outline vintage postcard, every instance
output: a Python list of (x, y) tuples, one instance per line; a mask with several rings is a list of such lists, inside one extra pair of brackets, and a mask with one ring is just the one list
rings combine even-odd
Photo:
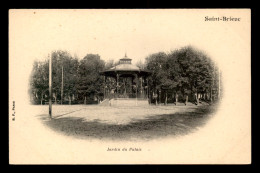
[(16, 164), (251, 164), (251, 9), (10, 9), (9, 14), (9, 164)]

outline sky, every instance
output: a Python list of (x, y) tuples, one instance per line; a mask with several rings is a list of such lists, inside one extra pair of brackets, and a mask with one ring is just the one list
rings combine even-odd
[(247, 38), (247, 32), (242, 31), (249, 28), (238, 27), (238, 23), (210, 22), (204, 22), (205, 16), (220, 16), (225, 15), (225, 11), (234, 16), (238, 13), (241, 17), (241, 10), (207, 10), (191, 9), (187, 10), (183, 9), (175, 10), (152, 9), (148, 10), (137, 9), (119, 10), (103, 9), (99, 10), (93, 9), (82, 10), (78, 9), (70, 10), (43, 10), (35, 9), (25, 10), (22, 9), (18, 10), (9, 10), (10, 20), (9, 24), (10, 32), (9, 36), (11, 45), (15, 47), (15, 52), (26, 56), (26, 59), (44, 59), (51, 51), (58, 50), (65, 50), (82, 59), (87, 53), (99, 54), (104, 61), (110, 59), (117, 60), (124, 57), (125, 53), (136, 62), (140, 60), (144, 60), (149, 54), (156, 53), (160, 51), (169, 52), (178, 48), (190, 45), (195, 47), (205, 52), (214, 59), (220, 47), (229, 42), (233, 43), (232, 37), (239, 33), (239, 42)]
[(27, 54), (32, 58), (41, 59), (46, 58), (47, 54), (54, 50), (65, 50), (82, 59), (87, 53), (99, 54), (103, 60), (107, 60), (111, 59), (116, 60), (120, 59), (127, 53), (128, 57), (133, 59), (133, 62), (142, 61), (150, 54), (162, 51), (167, 52), (185, 46), (190, 45), (199, 46), (202, 42), (198, 43), (197, 40), (202, 40), (209, 37), (203, 37), (203, 34), (213, 34), (208, 32), (212, 26), (210, 25), (205, 26), (198, 23), (204, 19), (201, 15), (196, 16), (191, 11), (171, 10), (80, 10), (18, 10), (13, 21), (18, 28), (15, 33), (16, 43), (22, 46), (22, 50), (28, 50)]

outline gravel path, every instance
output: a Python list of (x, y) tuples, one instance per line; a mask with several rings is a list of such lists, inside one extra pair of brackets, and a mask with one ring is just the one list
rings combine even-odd
[[(198, 128), (204, 125), (210, 116), (210, 113), (215, 110), (215, 106), (155, 106), (133, 107), (113, 107), (94, 105), (53, 105), (53, 119), (48, 119), (46, 112), (38, 117), (43, 121), (43, 123), (58, 132), (60, 132), (66, 135), (82, 138), (95, 138), (112, 140), (147, 140), (160, 137), (183, 135), (194, 131)], [(49, 108), (46, 106), (40, 106), (43, 112)]]

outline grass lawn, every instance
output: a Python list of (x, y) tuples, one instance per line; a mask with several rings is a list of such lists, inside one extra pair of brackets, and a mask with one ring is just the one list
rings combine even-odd
[[(216, 110), (216, 106), (175, 106), (171, 105), (165, 106), (155, 106), (133, 107), (113, 107), (94, 105), (53, 105), (53, 118), (49, 119), (47, 114), (43, 114), (38, 116), (41, 121), (47, 126), (53, 129), (54, 131), (62, 133), (65, 135), (83, 139), (95, 138), (105, 140), (146, 140), (170, 136), (174, 137), (175, 136), (184, 135), (196, 131), (197, 127), (202, 127), (210, 117), (210, 113)], [(47, 106), (40, 106), (46, 110)]]

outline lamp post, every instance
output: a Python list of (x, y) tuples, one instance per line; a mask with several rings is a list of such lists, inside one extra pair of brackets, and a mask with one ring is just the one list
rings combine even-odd
[(61, 104), (62, 106), (63, 96), (63, 88), (64, 86), (63, 81), (64, 83), (63, 78), (64, 78), (63, 73), (63, 65), (62, 67), (62, 77), (61, 90)]
[(52, 118), (52, 56), (50, 56), (49, 63), (49, 117)]

